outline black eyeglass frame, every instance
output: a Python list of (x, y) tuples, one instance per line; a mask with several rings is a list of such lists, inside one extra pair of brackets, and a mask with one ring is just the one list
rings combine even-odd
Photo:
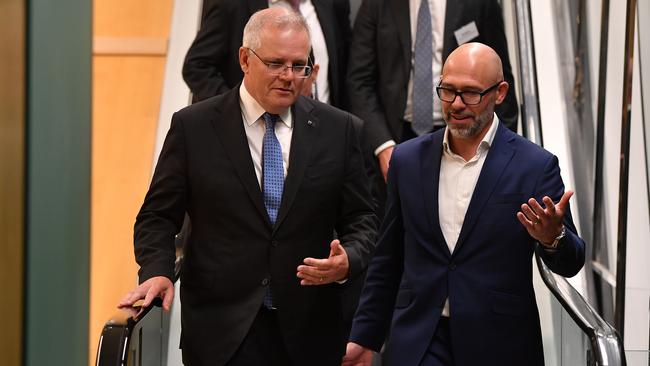
[[(459, 95), (464, 104), (469, 105), (477, 105), (481, 103), (483, 96), (487, 94), (498, 87), (505, 80), (502, 80), (489, 87), (481, 92), (469, 91), (459, 91), (441, 86), (440, 85), (436, 86), (436, 93), (441, 101), (451, 103), (453, 103)], [(446, 100), (442, 98), (441, 94), (441, 90), (452, 92), (454, 93), (454, 97), (450, 100)], [(474, 103), (468, 103), (465, 98), (466, 94), (478, 95), (478, 101)]]
[(284, 64), (273, 62), (269, 62), (261, 58), (253, 49), (246, 47), (247, 50), (251, 52), (266, 66), (269, 73), (275, 75), (279, 75), (283, 73), (288, 69), (290, 69), (294, 76), (298, 78), (308, 78), (312, 73), (314, 67), (310, 65), (311, 61), (308, 57), (308, 65), (294, 65), (288, 66)]

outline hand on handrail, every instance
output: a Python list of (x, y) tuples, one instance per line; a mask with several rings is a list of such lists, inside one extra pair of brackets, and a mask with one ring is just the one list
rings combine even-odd
[(160, 298), (162, 301), (162, 306), (164, 310), (168, 311), (170, 310), (174, 295), (174, 285), (167, 277), (161, 276), (156, 276), (145, 281), (130, 292), (120, 301), (117, 307), (125, 310), (131, 314), (136, 318), (141, 313), (142, 309), (149, 307), (156, 298)]

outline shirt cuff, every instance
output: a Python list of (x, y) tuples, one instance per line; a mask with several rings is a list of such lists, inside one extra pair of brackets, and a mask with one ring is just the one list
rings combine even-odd
[(377, 156), (384, 150), (390, 147), (392, 147), (396, 145), (396, 142), (393, 140), (389, 140), (382, 144), (377, 148), (374, 151), (374, 155)]

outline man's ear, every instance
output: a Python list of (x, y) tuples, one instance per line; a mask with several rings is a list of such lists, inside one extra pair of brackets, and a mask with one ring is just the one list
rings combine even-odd
[(312, 73), (310, 77), (311, 78), (314, 80), (316, 79), (320, 68), (320, 64), (314, 64), (312, 69)]
[(249, 58), (249, 54), (248, 49), (244, 47), (240, 47), (239, 50), (239, 61), (241, 69), (245, 75), (247, 73), (249, 65), (248, 66)]
[(502, 81), (497, 88), (497, 92), (496, 90), (497, 96), (495, 103), (496, 105), (500, 105), (504, 100), (506, 96), (509, 89), (509, 85), (506, 81)]

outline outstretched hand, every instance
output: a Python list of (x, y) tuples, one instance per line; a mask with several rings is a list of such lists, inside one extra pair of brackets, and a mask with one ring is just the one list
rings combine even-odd
[(544, 196), (542, 200), (546, 207), (541, 206), (536, 199), (530, 198), (527, 203), (521, 204), (521, 211), (517, 212), (517, 217), (521, 223), (532, 237), (543, 245), (550, 245), (558, 235), (562, 232), (563, 226), (563, 221), (569, 201), (573, 194), (573, 191), (566, 191), (563, 195), (558, 203), (554, 204), (550, 197)]
[(330, 245), (330, 252), (328, 258), (324, 259), (317, 259), (308, 257), (304, 259), (304, 264), (297, 267), (297, 277), (301, 279), (301, 285), (322, 285), (346, 279), (349, 271), (349, 263), (347, 254), (339, 240), (333, 240)]

